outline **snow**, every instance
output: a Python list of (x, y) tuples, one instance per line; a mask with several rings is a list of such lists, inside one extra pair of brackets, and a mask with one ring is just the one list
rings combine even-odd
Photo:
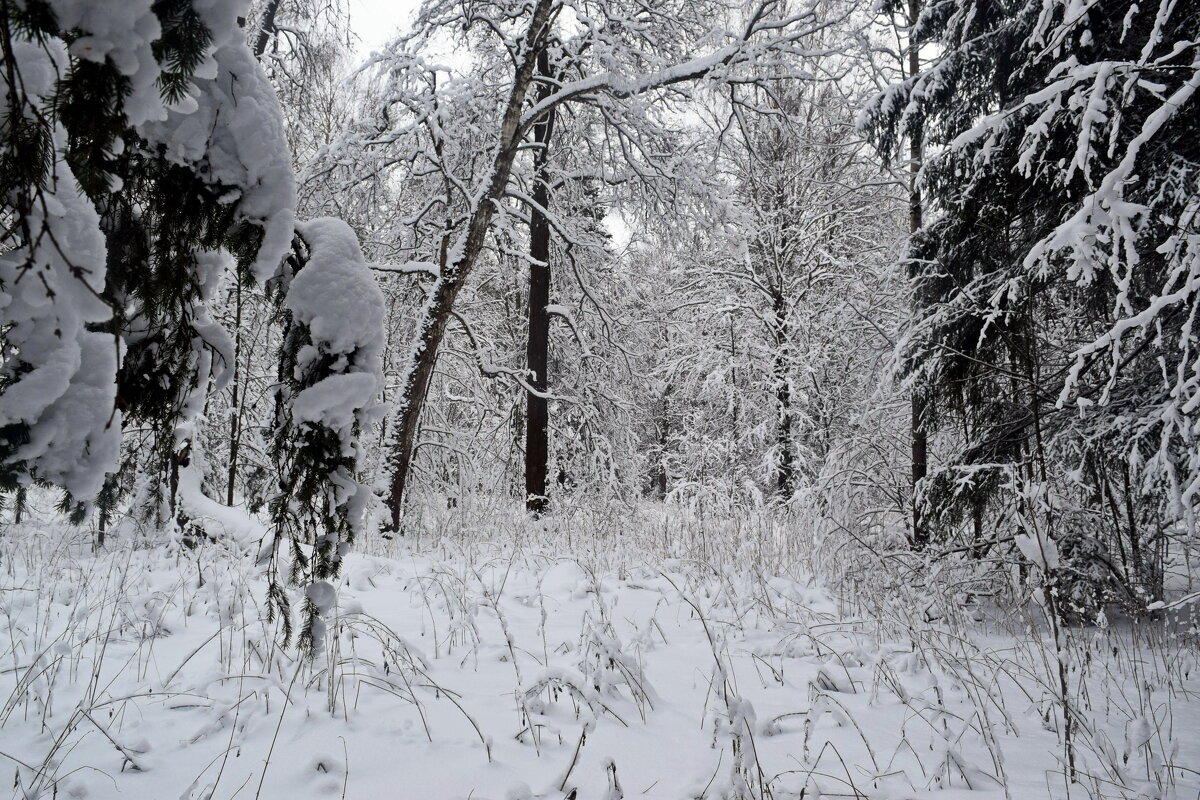
[(318, 581), (306, 586), (305, 591), (306, 597), (313, 602), (323, 617), (328, 615), (333, 609), (337, 599), (336, 589), (327, 581)]
[(1059, 567), (1059, 552), (1056, 544), (1050, 537), (1039, 531), (1032, 534), (1019, 534), (1015, 537), (1014, 542), (1023, 555), (1033, 564), (1047, 572)]
[[(344, 221), (333, 218), (321, 218), (303, 223), (296, 228), (310, 248), (309, 260), (290, 282), (286, 303), (296, 322), (307, 326), (315, 353), (331, 356), (342, 356), (339, 374), (328, 375), (316, 384), (301, 391), (293, 400), (293, 414), (297, 422), (317, 423), (342, 432), (347, 442), (354, 422), (368, 423), (378, 411), (378, 395), (383, 386), (382, 357), (384, 326), (384, 298), (365, 261), (356, 235)], [(297, 369), (306, 368), (302, 356)]]
[(239, 20), (246, 16), (247, 0), (195, 0), (192, 5), (211, 34), (211, 51), (194, 72), (188, 94), (174, 105), (165, 101), (160, 92), (161, 65), (155, 59), (151, 44), (163, 33), (151, 0), (50, 0), (51, 7), (63, 30), (77, 29), (84, 32), (69, 48), (74, 57), (96, 61), (110, 60), (130, 81), (130, 92), (122, 105), (130, 125), (152, 144), (162, 145), (169, 159), (198, 168), (212, 183), (236, 188), (239, 219), (263, 228), (263, 240), (253, 270), (260, 281), (271, 276), (288, 252), (294, 219), (295, 184), (282, 115), (272, 87), (247, 45)]
[(179, 501), (188, 518), (219, 541), (239, 552), (254, 552), (265, 533), (262, 523), (252, 517), (242, 509), (229, 507), (206, 496), (203, 490), (203, 454), (194, 448), (191, 462), (179, 471)]
[(296, 194), (295, 180), (282, 115), (273, 89), (247, 45), (239, 38), (233, 38), (213, 51), (216, 71), (210, 79), (194, 75), (191, 108), (175, 108), (161, 121), (150, 121), (138, 127), (139, 133), (164, 147), (167, 157), (180, 164), (199, 168), (209, 182), (235, 190), (228, 195), (230, 202), (236, 201), (238, 218), (262, 228), (263, 238), (252, 270), (258, 280), (272, 277), (289, 251), (295, 218)]
[(330, 352), (347, 353), (367, 347), (366, 358), (374, 358), (380, 351), (379, 333), (383, 325), (382, 294), (369, 273), (356, 235), (344, 221), (330, 217), (313, 220), (301, 224), (296, 228), (310, 248), (311, 256), (308, 263), (293, 280), (288, 291), (288, 305), (297, 320), (309, 326), (315, 339), (325, 344)]
[[(9, 382), (0, 398), (0, 420), (29, 434), (8, 458), (21, 472), (58, 485), (83, 501), (93, 497), (117, 462), (122, 419), (116, 408), (116, 374), (122, 349), (120, 340), (87, 331), (85, 325), (108, 321), (112, 311), (100, 295), (105, 287), (107, 253), (97, 208), (83, 195), (65, 159), (66, 131), (53, 122), (53, 163), (48, 184), (37, 193), (23, 222), (29, 234), (13, 240), (29, 242), (0, 256), (0, 324), (5, 332), (4, 376)], [(169, 107), (159, 92), (162, 71), (151, 46), (163, 33), (151, 0), (50, 0), (48, 5), (62, 30), (78, 31), (68, 50), (77, 60), (110, 61), (130, 82), (121, 108), (133, 129), (176, 161), (197, 170), (215, 184), (232, 188), (239, 219), (262, 228), (263, 236), (254, 269), (260, 280), (274, 274), (291, 243), (295, 187), (281, 112), (272, 89), (246, 45), (238, 19), (246, 13), (243, 0), (197, 0), (192, 4), (211, 34), (211, 51), (195, 72), (188, 97)], [(16, 36), (11, 46), (29, 114), (54, 102), (55, 81), (66, 66), (68, 46), (58, 37), (35, 43)], [(196, 310), (196, 366), (202, 378), (198, 391), (186, 399), (182, 435), (203, 408), (211, 366), (217, 378), (231, 351), (228, 338), (203, 307)], [(204, 301), (211, 300), (216, 280), (211, 265), (228, 266), (228, 258), (201, 253), (197, 260)]]
[(130, 92), (125, 101), (126, 114), (131, 124), (137, 125), (150, 119), (165, 118), (166, 111), (159, 92), (158, 80), (161, 70), (153, 54), (152, 45), (161, 35), (161, 24), (152, 9), (153, 0), (50, 0), (49, 4), (62, 30), (78, 29), (87, 32), (72, 43), (70, 53), (77, 58), (100, 62), (109, 59), (122, 75), (130, 79)]
[[(212, 395), (224, 388), (233, 342), (212, 312), (232, 259), (224, 250), (195, 252), (192, 357), (173, 433), (192, 445), (171, 497), (189, 523), (186, 537), (117, 515), (106, 548), (47, 512), (41, 487), (32, 521), (0, 528), (0, 752), (17, 798), (230, 797), (680, 798), (1189, 797), (1200, 795), (1200, 707), (1194, 587), (1137, 601), (1169, 622), (1064, 624), (1049, 636), (1043, 609), (1061, 584), (1045, 579), (1075, 558), (1045, 531), (1021, 528), (988, 555), (1035, 569), (987, 572), (995, 596), (947, 578), (951, 559), (894, 551), (853, 556), (913, 567), (917, 587), (883, 579), (871, 566), (852, 579), (818, 569), (830, 546), (787, 511), (764, 534), (744, 518), (694, 521), (677, 506), (642, 504), (616, 510), (566, 502), (543, 521), (495, 510), (483, 519), (416, 511), (402, 539), (369, 538), (368, 435), (383, 413), (385, 301), (371, 271), (430, 275), (436, 280), (415, 334), (421, 348), (437, 287), (458, 289), (471, 231), (457, 237), (443, 274), (433, 262), (370, 265), (350, 224), (327, 217), (295, 225), (296, 185), (279, 102), (243, 37), (248, 0), (188, 0), (212, 34), (211, 47), (180, 99), (164, 101), (152, 43), (162, 34), (152, 0), (46, 0), (61, 26), (79, 37), (10, 42), (30, 109), (45, 111), (68, 58), (111, 63), (131, 80), (123, 111), (150, 148), (203, 177), (263, 242), (251, 270), (261, 281), (276, 275), (297, 233), (309, 252), (281, 300), (304, 343), (279, 388), (281, 441), (316, 444), (282, 469), (316, 470), (322, 487), (273, 505), (274, 525), (213, 500), (203, 445), (222, 434), (205, 419)], [(62, 157), (67, 136), (48, 112), (53, 177), (22, 218), (5, 219), (19, 247), (0, 253), (4, 466), (90, 499), (119, 458), (122, 423), (114, 391), (123, 342), (104, 331), (106, 250), (99, 216)], [(1110, 133), (1125, 65), (1064, 59), (1041, 90), (956, 137), (948, 150), (978, 148), (984, 159), (1003, 141), (999, 121), (1028, 112), (1017, 169), (1038, 170), (1063, 115), (1079, 113), (1079, 133), (1057, 170), (1087, 186), (1084, 202), (1031, 251), (1024, 265), (1031, 274), (1069, 257), (1067, 279), (1085, 287), (1107, 268), (1115, 290), (1112, 328), (1074, 353), (1063, 403), (1091, 356), (1110, 350), (1114, 366), (1130, 331), (1149, 331), (1177, 308), (1192, 309), (1200, 281), (1186, 223), (1157, 249), (1180, 267), (1146, 303), (1138, 299), (1136, 241), (1152, 209), (1137, 195), (1139, 161), (1200, 90), (1200, 69), (1168, 96), (1164, 84), (1128, 83), (1159, 98), (1114, 168), (1101, 175), (1095, 155), (1118, 140)], [(595, 57), (603, 72), (562, 83), (521, 117), (527, 127), (553, 105), (586, 99), (618, 125), (654, 115), (653, 94), (695, 79), (770, 75), (796, 20), (758, 23), (774, 44), (731, 41), (715, 27), (681, 56)], [(518, 219), (488, 197), (530, 202), (504, 168), (459, 186), (471, 217)], [(312, 624), (313, 660), (302, 658), (265, 611), (268, 586), (288, 595), (290, 613)], [(1195, 365), (1183, 365), (1165, 421), (1182, 426), (1198, 403)], [(943, 88), (938, 66), (904, 92), (889, 88), (875, 103), (883, 112)], [(458, 489), (484, 495), (485, 476), (474, 442), (456, 465)], [(276, 378), (250, 346), (239, 412), (263, 398), (245, 395)], [(1046, 0), (1038, 30), (1090, 13), (1083, 0)], [(423, 445), (458, 445), (439, 426), (462, 423), (434, 399)], [(731, 370), (698, 368), (695, 386), (714, 397), (739, 388)], [(569, 31), (627, 24), (567, 7), (557, 24)], [(482, 103), (475, 76), (440, 85), (438, 98)], [(582, 362), (595, 360), (567, 302), (544, 306), (575, 332)], [(686, 416), (684, 433), (721, 460), (720, 441)], [(481, 373), (523, 380), (521, 372), (490, 364), (467, 329)], [(606, 430), (583, 409), (590, 447), (603, 454)], [(1016, 279), (984, 298), (994, 306), (1021, 299)], [(449, 363), (442, 397), (467, 408)], [(355, 225), (402, 207), (385, 198)], [(717, 311), (730, 313), (730, 351), (737, 297), (729, 293)], [(1181, 501), (1200, 493), (1200, 472), (1194, 469)], [(1076, 402), (1100, 414), (1108, 395)], [(1080, 784), (1067, 783), (1067, 760), (1082, 770)], [(743, 477), (746, 493), (762, 506), (760, 487)], [(464, 300), (491, 303), (494, 287)], [(610, 319), (579, 279), (606, 327)]]
[(409, 261), (402, 264), (372, 264), (371, 269), (382, 272), (391, 272), (401, 274), (410, 274), (427, 275), (437, 279), (440, 275), (440, 270), (437, 264), (425, 261)]
[[(43, 403), (48, 398), (55, 398), (42, 409), (30, 431), (29, 441), (17, 449), (14, 459), (35, 463), (38, 477), (63, 487), (77, 499), (91, 498), (100, 490), (106, 469), (118, 462), (120, 446), (121, 416), (114, 406), (115, 382), (119, 344), (113, 336), (83, 331), (72, 344), (60, 348), (50, 360), (30, 375), (35, 375), (49, 369), (58, 371), (52, 391), (40, 395)], [(25, 388), (23, 381), (5, 393), (0, 408), (6, 408), (20, 399), (11, 395), (18, 387)], [(64, 363), (60, 358), (65, 356), (71, 361)]]
[[(277, 629), (261, 617), (265, 570), (239, 542), (217, 538), (189, 551), (131, 525), (118, 527), (110, 550), (91, 553), (86, 534), (44, 520), (19, 527), (0, 541), (6, 588), (0, 594), (0, 623), (9, 634), (0, 658), (0, 750), (16, 781), (15, 797), (57, 797), (468, 798), (600, 798), (761, 797), (766, 783), (776, 798), (835, 796), (967, 799), (1065, 797), (1052, 677), (1044, 660), (1049, 650), (1035, 637), (1019, 645), (998, 615), (965, 630), (928, 623), (904, 631), (844, 614), (811, 576), (762, 572), (738, 548), (739, 532), (717, 533), (682, 559), (652, 551), (666, 529), (652, 513), (642, 524), (576, 530), (562, 530), (489, 528), (483, 536), (398, 543), (389, 555), (349, 555), (339, 584), (316, 582), (305, 590), (327, 623), (326, 648), (310, 666), (274, 644)], [(1192, 649), (1176, 650), (1150, 686), (1121, 671), (1129, 647), (1114, 636), (1089, 652), (1101, 665), (1078, 674), (1105, 703), (1080, 706), (1094, 734), (1078, 745), (1078, 763), (1137, 794), (1148, 770), (1161, 781), (1165, 759), (1182, 766), (1200, 761), (1200, 705), (1185, 698), (1198, 689)], [(1176, 769), (1166, 793), (1152, 786), (1149, 796), (1196, 796), (1196, 775)]]
[[(0, 395), (0, 426), (28, 425), (28, 440), (9, 457), (10, 463), (23, 463), (34, 475), (62, 486), (80, 499), (90, 498), (100, 488), (104, 472), (116, 462), (121, 418), (115, 407), (115, 376), (118, 348), (116, 340), (86, 331), (85, 324), (107, 320), (111, 310), (99, 296), (106, 274), (106, 248), (97, 212), (83, 196), (67, 163), (58, 159), (56, 185), (47, 188), (26, 219), (31, 230), (44, 232), (33, 244), (0, 255), (0, 323), (4, 328), (5, 349), (4, 370), (11, 382)], [(61, 152), (66, 134), (55, 131), (56, 155)], [(41, 53), (24, 47), (21, 55), (40, 61)], [(30, 85), (38, 87), (37, 69)]]
[(303, 390), (294, 397), (292, 408), (294, 420), (299, 423), (316, 423), (328, 428), (339, 429), (351, 424), (358, 409), (369, 404), (380, 388), (380, 382), (377, 376), (367, 373), (331, 375), (315, 385)]

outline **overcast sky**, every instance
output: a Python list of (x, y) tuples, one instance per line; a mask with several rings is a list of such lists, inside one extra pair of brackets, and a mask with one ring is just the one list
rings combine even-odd
[(407, 29), (421, 0), (349, 0), (352, 28), (361, 40), (359, 51), (360, 55), (365, 56), (382, 45), (402, 29)]

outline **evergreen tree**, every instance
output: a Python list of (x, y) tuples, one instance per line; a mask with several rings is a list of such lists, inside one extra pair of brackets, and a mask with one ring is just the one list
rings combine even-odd
[(230, 358), (228, 337), (206, 310), (227, 268), (226, 251), (237, 256), (238, 280), (269, 277), (283, 257), (291, 237), (294, 188), (278, 104), (243, 40), (236, 4), (194, 3), (190, 0), (6, 2), (0, 4), (6, 56), (0, 182), (6, 202), (0, 289), (18, 299), (3, 310), (5, 356), (0, 406), (6, 485), (32, 478), (59, 485), (81, 500), (100, 494), (111, 504), (131, 480), (115, 475), (121, 424), (133, 422), (152, 431), (152, 458), (140, 462), (159, 484), (177, 485), (179, 468), (188, 466), (192, 421)]
[[(1200, 66), (1193, 35), (1200, 27), (1200, 5), (1103, 0), (1085, 7), (1053, 0), (957, 1), (929, 5), (912, 34), (938, 54), (924, 70), (877, 96), (862, 118), (886, 157), (897, 158), (902, 137), (923, 129), (927, 156), (919, 181), (930, 212), (910, 247), (919, 310), (899, 353), (950, 458), (924, 482), (926, 500), (944, 538), (971, 519), (971, 541), (982, 552), (998, 540), (1029, 535), (1064, 555), (1058, 577), (1081, 610), (1115, 593), (1138, 608), (1161, 591), (1163, 533), (1179, 522), (1193, 535), (1200, 479), (1199, 431), (1200, 363), (1195, 354), (1200, 265), (1200, 147), (1194, 134)], [(984, 537), (983, 520), (996, 514), (1002, 527), (1000, 537)]]
[[(341, 562), (355, 536), (363, 531), (374, 494), (360, 479), (364, 458), (359, 438), (380, 416), (379, 394), (383, 384), (382, 366), (384, 299), (363, 258), (357, 237), (345, 222), (329, 217), (300, 224), (294, 251), (284, 275), (280, 310), (284, 331), (279, 357), (279, 394), (272, 453), (279, 470), (279, 493), (269, 502), (275, 537), (270, 556), (279, 557), (278, 544), (286, 539), (290, 547), (291, 581), (305, 588), (304, 621), (298, 642), (309, 655), (322, 647), (326, 619), (336, 595), (330, 580), (338, 576)], [(281, 617), (286, 638), (291, 630), (288, 597), (281, 581), (274, 577), (269, 588), (270, 612)]]

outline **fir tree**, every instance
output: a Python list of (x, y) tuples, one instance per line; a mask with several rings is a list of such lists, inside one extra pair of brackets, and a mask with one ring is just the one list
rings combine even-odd
[(1195, 322), (1200, 279), (1200, 148), (1194, 134), (1200, 61), (1193, 39), (1200, 26), (1200, 6), (1108, 0), (1083, 7), (1051, 0), (956, 1), (930, 5), (913, 34), (938, 55), (923, 71), (877, 97), (862, 118), (886, 157), (897, 158), (902, 137), (923, 129), (928, 156), (919, 181), (931, 214), (910, 245), (919, 311), (899, 352), (950, 457), (925, 483), (925, 499), (945, 538), (969, 518), (978, 553), (1010, 535), (987, 537), (982, 523), (989, 512), (1003, 527), (1048, 532), (1065, 556), (1059, 580), (1081, 610), (1114, 595), (1139, 608), (1161, 591), (1161, 558), (1154, 556), (1154, 540), (1178, 521), (1194, 534), (1200, 470), (1196, 441), (1200, 366), (1195, 354)]
[[(382, 409), (378, 402), (383, 383), (382, 359), (384, 299), (363, 258), (357, 238), (346, 223), (329, 217), (300, 224), (292, 256), (282, 277), (279, 298), (283, 334), (278, 361), (279, 389), (271, 455), (279, 468), (278, 494), (268, 503), (275, 536), (269, 554), (273, 563), (280, 556), (280, 544), (287, 543), (291, 565), (291, 581), (304, 589), (303, 622), (298, 645), (310, 655), (322, 647), (326, 622), (336, 594), (331, 581), (338, 576), (343, 558), (356, 536), (363, 531), (375, 494), (359, 480), (364, 454), (358, 437), (375, 422)], [(288, 595), (274, 568), (268, 594), (270, 614), (281, 618), (286, 639), (291, 637), (291, 619)]]
[[(228, 360), (227, 336), (210, 320), (207, 307), (226, 268), (222, 250), (237, 256), (236, 280), (266, 277), (282, 259), (291, 233), (292, 177), (277, 103), (244, 42), (232, 7), (214, 10), (188, 0), (160, 0), (147, 8), (118, 1), (72, 4), (0, 2), (6, 68), (0, 183), (6, 196), (5, 259), (0, 288), (12, 292), (25, 273), (38, 274), (50, 314), (21, 320), (22, 305), (7, 309), (3, 401), (5, 484), (34, 478), (61, 486), (79, 499), (115, 503), (129, 479), (103, 476), (117, 468), (115, 444), (124, 421), (152, 431), (150, 457), (139, 460), (157, 484), (174, 486), (189, 451), (187, 425)], [(52, 353), (74, 354), (44, 339), (47, 334), (84, 351), (55, 373), (61, 394), (40, 406), (20, 402), (22, 376), (46, 374)], [(69, 459), (58, 442), (63, 427), (74, 428), (86, 461), (83, 480), (45, 463), (49, 457)], [(82, 384), (95, 408), (87, 421), (62, 422), (59, 431), (39, 435)], [(62, 214), (46, 197), (67, 198)], [(204, 63), (216, 64), (215, 74), (196, 72)], [(55, 231), (55, 223), (75, 234), (74, 241)], [(19, 293), (37, 292), (29, 279)], [(42, 74), (59, 76), (48, 84)]]

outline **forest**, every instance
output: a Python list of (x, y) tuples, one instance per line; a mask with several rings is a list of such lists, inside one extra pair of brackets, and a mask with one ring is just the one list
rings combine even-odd
[(8, 0), (0, 3), (0, 785), (15, 798), (546, 800), (1086, 799), (1187, 800), (1200, 790), (1200, 0)]

